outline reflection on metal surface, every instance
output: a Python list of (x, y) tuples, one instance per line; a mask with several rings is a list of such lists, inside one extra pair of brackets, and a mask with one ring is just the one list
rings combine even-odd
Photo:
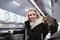
[(5, 18), (7, 22), (10, 18), (9, 12), (5, 12)]
[(14, 22), (18, 21), (17, 20), (17, 15), (14, 15)]
[(39, 6), (37, 1), (35, 0), (30, 0), (31, 4), (32, 2), (34, 6), (39, 10), (43, 17), (45, 17), (44, 13), (43, 12)]

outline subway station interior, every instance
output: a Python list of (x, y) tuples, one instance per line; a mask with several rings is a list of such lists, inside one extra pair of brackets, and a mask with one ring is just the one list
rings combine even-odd
[[(25, 35), (25, 40), (27, 40), (27, 32), (23, 33), (14, 33), (13, 35), (13, 31), (17, 31), (15, 32), (23, 30), (25, 26), (24, 21), (25, 23), (26, 19), (27, 11), (31, 8), (35, 8), (44, 18), (46, 14), (47, 15), (48, 15), (56, 19), (58, 24), (58, 28), (57, 31), (59, 31), (60, 29), (60, 0), (0, 0), (0, 40), (23, 40), (24, 39), (23, 35), (24, 37), (24, 33)], [(13, 30), (11, 35), (9, 34), (8, 30)], [(48, 40), (49, 36), (48, 34), (48, 37), (44, 40)]]

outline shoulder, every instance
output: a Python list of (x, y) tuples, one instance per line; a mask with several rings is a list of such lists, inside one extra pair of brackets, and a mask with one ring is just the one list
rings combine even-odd
[(42, 22), (40, 25), (41, 26), (43, 26), (41, 27), (45, 29), (48, 28), (48, 24), (46, 24)]
[(41, 27), (42, 26), (43, 28), (45, 24), (43, 22), (39, 24), (37, 24)]
[(30, 22), (28, 20), (24, 22), (25, 24)]
[(40, 24), (44, 26), (47, 25), (49, 24), (46, 24), (43, 22)]
[(44, 25), (43, 21), (42, 23), (39, 24)]
[(29, 21), (26, 21), (24, 22), (25, 26), (29, 26), (29, 24), (30, 26)]

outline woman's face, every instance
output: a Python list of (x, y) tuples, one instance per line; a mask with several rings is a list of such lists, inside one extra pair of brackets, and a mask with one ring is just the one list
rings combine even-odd
[(31, 10), (28, 14), (28, 17), (30, 21), (36, 21), (37, 17), (37, 16), (36, 12), (32, 11)]

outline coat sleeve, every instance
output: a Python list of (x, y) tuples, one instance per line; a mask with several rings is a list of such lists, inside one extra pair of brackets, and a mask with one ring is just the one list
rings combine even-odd
[(49, 29), (52, 36), (56, 31), (57, 33), (58, 26), (58, 25), (59, 24), (55, 23), (49, 26), (51, 27)]
[(14, 31), (13, 34), (20, 34), (25, 33), (25, 28), (26, 30), (25, 24), (24, 22), (24, 28), (23, 28), (19, 31)]
[(14, 31), (13, 34), (20, 34), (24, 33), (24, 29), (23, 29), (19, 31)]

